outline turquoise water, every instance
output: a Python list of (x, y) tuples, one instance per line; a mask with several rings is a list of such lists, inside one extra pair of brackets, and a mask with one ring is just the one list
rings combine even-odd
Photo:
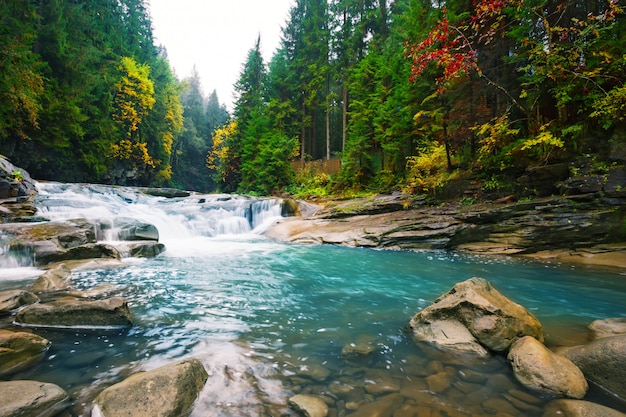
[[(626, 272), (541, 264), (518, 260), (468, 257), (440, 252), (395, 252), (325, 246), (294, 245), (271, 241), (251, 232), (211, 236), (163, 236), (168, 251), (154, 259), (128, 260), (122, 269), (73, 272), (73, 286), (84, 290), (111, 283), (112, 293), (127, 298), (135, 323), (130, 330), (104, 332), (40, 329), (34, 330), (54, 343), (44, 359), (35, 366), (10, 377), (55, 382), (67, 390), (75, 401), (67, 415), (90, 415), (91, 400), (105, 387), (138, 370), (151, 369), (184, 357), (200, 358), (211, 375), (191, 416), (296, 415), (286, 406), (288, 397), (301, 392), (319, 395), (327, 401), (332, 416), (347, 416), (364, 406), (394, 400), (396, 416), (420, 415), (418, 410), (439, 410), (441, 415), (475, 416), (505, 413), (515, 416), (541, 416), (547, 398), (537, 398), (525, 408), (509, 400), (512, 392), (525, 392), (515, 381), (503, 357), (486, 360), (452, 357), (414, 343), (403, 330), (412, 316), (458, 282), (476, 276), (486, 278), (505, 295), (529, 309), (544, 324), (548, 345), (570, 345), (585, 341), (585, 326), (595, 319), (626, 316)], [(438, 393), (426, 384), (430, 375), (447, 373), (451, 386)], [(372, 353), (358, 357), (342, 354), (343, 347), (364, 344), (374, 348)], [(0, 279), (0, 289), (20, 287), (29, 281)], [(6, 317), (0, 326), (11, 326)]]

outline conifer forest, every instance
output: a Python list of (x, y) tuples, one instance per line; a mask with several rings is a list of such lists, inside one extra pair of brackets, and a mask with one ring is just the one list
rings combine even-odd
[[(155, 42), (148, 0), (7, 0), (0, 3), (0, 153), (38, 179), (179, 188), (207, 192), (212, 191), (269, 194), (347, 190), (430, 192), (459, 177), (472, 177), (487, 187), (503, 187), (532, 166), (586, 159), (598, 170), (610, 163), (611, 148), (626, 143), (626, 16), (620, 0), (295, 0), (282, 29), (281, 44), (267, 63), (261, 54), (262, 36), (250, 40), (250, 48), (235, 85), (236, 98), (230, 112), (214, 92), (206, 96), (196, 72), (180, 80), (171, 68), (165, 48)], [(300, 162), (341, 158), (341, 172), (331, 175), (297, 170)]]

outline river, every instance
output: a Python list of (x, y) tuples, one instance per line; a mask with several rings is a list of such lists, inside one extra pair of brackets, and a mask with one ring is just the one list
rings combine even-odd
[[(287, 244), (263, 238), (262, 232), (280, 215), (280, 201), (224, 195), (199, 195), (170, 199), (145, 195), (132, 188), (42, 183), (38, 200), (39, 216), (57, 220), (73, 218), (110, 219), (130, 217), (156, 225), (167, 251), (153, 259), (126, 258), (122, 268), (73, 272), (73, 284), (78, 290), (108, 284), (128, 300), (135, 324), (129, 330), (99, 331), (35, 329), (53, 343), (45, 358), (34, 366), (10, 377), (14, 379), (34, 379), (58, 384), (69, 392), (75, 402), (66, 415), (90, 415), (91, 401), (99, 391), (138, 370), (148, 370), (186, 357), (200, 358), (210, 375), (191, 417), (297, 415), (286, 406), (288, 397), (298, 393), (310, 393), (326, 398), (332, 416), (345, 416), (366, 405), (393, 399), (395, 408), (408, 410), (405, 415), (431, 415), (488, 416), (499, 412), (514, 416), (542, 416), (546, 398), (535, 397), (525, 410), (510, 397), (526, 390), (517, 384), (504, 358), (465, 361), (414, 343), (403, 329), (413, 315), (458, 282), (476, 276), (486, 278), (505, 295), (529, 309), (543, 323), (548, 346), (584, 343), (586, 326), (595, 319), (625, 316), (626, 273), (503, 258), (469, 257), (442, 252), (381, 251), (328, 246)], [(0, 290), (26, 286), (39, 271), (20, 262), (10, 264), (6, 258), (0, 277)], [(450, 385), (438, 393), (426, 385), (428, 376), (447, 373)], [(373, 351), (366, 355), (348, 355), (346, 349), (365, 346)], [(590, 398), (598, 400), (598, 393), (589, 393)], [(11, 326), (5, 317), (0, 326)], [(102, 238), (115, 241), (114, 234)]]

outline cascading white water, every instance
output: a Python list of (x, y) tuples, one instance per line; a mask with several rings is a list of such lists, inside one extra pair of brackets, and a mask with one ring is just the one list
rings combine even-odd
[(101, 240), (118, 240), (116, 233), (116, 220), (130, 218), (157, 226), (161, 242), (197, 237), (214, 237), (222, 235), (233, 235), (253, 233), (259, 233), (281, 216), (281, 200), (268, 198), (253, 198), (235, 195), (213, 194), (192, 194), (187, 197), (168, 198), (151, 196), (143, 193), (141, 189), (128, 187), (114, 187), (99, 185), (86, 185), (51, 183), (38, 183), (39, 195), (37, 202), (40, 216), (52, 220), (62, 220), (84, 218), (97, 224), (106, 224), (106, 232), (98, 235)]

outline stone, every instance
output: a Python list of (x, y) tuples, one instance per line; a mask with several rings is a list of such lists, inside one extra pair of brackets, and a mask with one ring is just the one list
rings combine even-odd
[(371, 354), (376, 351), (376, 347), (369, 343), (350, 343), (345, 345), (344, 346), (341, 352), (342, 356), (366, 356)]
[(452, 384), (450, 377), (446, 372), (442, 372), (426, 377), (426, 383), (430, 391), (437, 393), (442, 393), (448, 389)]
[(304, 395), (300, 394), (289, 398), (289, 404), (292, 408), (300, 413), (306, 417), (326, 417), (328, 414), (328, 406), (319, 398), (314, 396), (308, 395)]
[(159, 233), (157, 229), (154, 225), (131, 218), (118, 217), (111, 223), (101, 223), (100, 228), (109, 240), (134, 241), (159, 241)]
[(560, 184), (560, 192), (565, 195), (576, 195), (583, 194), (598, 193), (602, 191), (605, 180), (604, 175), (591, 175), (587, 176), (577, 176), (569, 178)]
[[(32, 179), (27, 171), (14, 165), (0, 154), (0, 199), (5, 199), (15, 197), (23, 197), (33, 195), (37, 193), (37, 189), (35, 183)], [(14, 174), (19, 171), (19, 178)]]
[(520, 339), (513, 344), (508, 354), (507, 358), (511, 363), (515, 377), (524, 386), (539, 393), (553, 396), (580, 399), (584, 397), (588, 389), (588, 384), (581, 370), (569, 360), (552, 352), (541, 343), (531, 336), (527, 336)]
[(119, 383), (107, 388), (96, 397), (92, 417), (177, 417), (187, 415), (192, 407), (208, 378), (208, 374), (200, 361), (196, 359), (188, 359), (149, 371), (134, 374)]
[(394, 410), (402, 405), (404, 397), (402, 395), (395, 393), (380, 398), (372, 402), (370, 402), (360, 405), (354, 413), (348, 414), (348, 417), (387, 417), (392, 415)]
[(9, 313), (21, 307), (26, 305), (35, 303), (39, 301), (39, 298), (34, 294), (28, 291), (22, 290), (9, 290), (5, 291), (0, 291), (0, 315), (3, 314)]
[(46, 303), (31, 305), (21, 310), (15, 317), (15, 323), (19, 325), (33, 327), (78, 328), (115, 328), (130, 327), (132, 324), (130, 311), (126, 300), (121, 297), (112, 297), (107, 299), (90, 301), (66, 298)]
[(10, 374), (26, 368), (32, 364), (40, 360), (49, 348), (50, 343), (47, 339), (31, 333), (23, 332), (16, 332), (0, 329), (0, 376)]
[(26, 380), (19, 380), (15, 381), (4, 381), (0, 382), (0, 416), (5, 417), (28, 417), (32, 416), (41, 417), (52, 417), (70, 405), (68, 394), (61, 388), (55, 384)]
[(37, 293), (49, 292), (65, 290), (69, 288), (70, 284), (71, 270), (64, 264), (59, 264), (59, 265), (48, 270), (43, 274), (37, 278), (35, 282), (29, 287), (30, 290)]
[(465, 326), (478, 343), (487, 348), (496, 352), (505, 352), (515, 340), (524, 336), (533, 336), (543, 343), (544, 337), (541, 323), (529, 312), (523, 307), (504, 296), (493, 286), (483, 278), (473, 278), (458, 283), (447, 293), (436, 299), (432, 304), (416, 314), (409, 323), (409, 329), (419, 329), (425, 324), (443, 320), (455, 320)]
[(550, 402), (545, 408), (543, 417), (626, 417), (626, 414), (602, 405), (587, 401), (567, 399), (561, 399)]
[(564, 351), (563, 355), (569, 359), (579, 367), (587, 379), (591, 381), (624, 400), (626, 399), (626, 367), (626, 335), (615, 336), (602, 338), (595, 340), (585, 345), (573, 347)]
[(416, 320), (411, 322), (410, 326), (412, 330), (412, 334), (415, 341), (420, 341), (432, 343), (445, 350), (449, 350), (467, 353), (475, 354), (480, 357), (486, 357), (490, 355), (488, 351), (483, 347), (463, 324), (456, 320)]
[(609, 337), (618, 335), (622, 334), (626, 334), (626, 318), (607, 318), (609, 319), (596, 320), (589, 325), (588, 328), (591, 333), (591, 339), (593, 340), (605, 337)]
[(562, 181), (568, 178), (569, 174), (569, 166), (565, 163), (558, 163), (560, 164), (546, 165), (542, 165), (528, 168), (525, 174), (518, 178), (518, 182), (524, 187), (538, 196), (547, 196), (558, 193), (557, 184)]

